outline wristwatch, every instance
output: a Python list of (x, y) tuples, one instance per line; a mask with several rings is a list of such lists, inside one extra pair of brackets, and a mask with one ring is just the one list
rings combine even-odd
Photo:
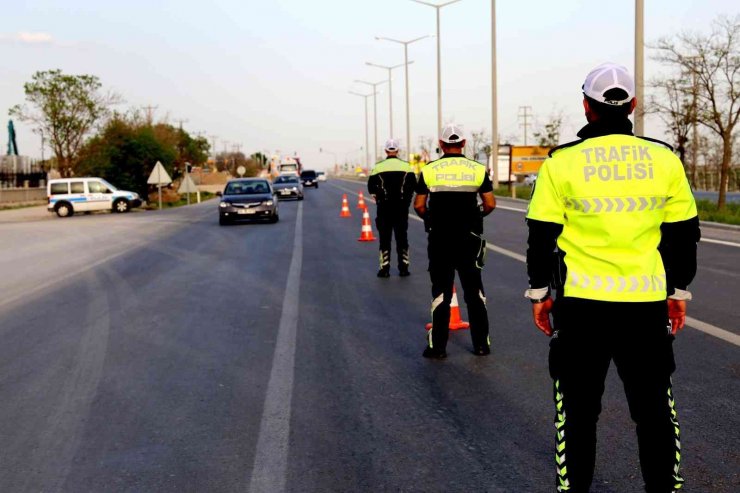
[(545, 287), (543, 288), (531, 289), (527, 289), (524, 293), (524, 297), (528, 298), (533, 304), (545, 302), (550, 296), (549, 287)]

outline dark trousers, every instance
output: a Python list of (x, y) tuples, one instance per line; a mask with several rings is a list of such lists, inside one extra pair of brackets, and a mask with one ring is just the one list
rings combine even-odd
[(452, 291), (456, 270), (459, 276), (469, 317), (471, 337), (474, 347), (489, 346), (489, 326), (484, 289), (482, 284), (481, 273), (485, 259), (486, 243), (482, 237), (471, 232), (433, 232), (429, 234), (428, 244), (429, 270), (432, 286), (432, 327), (429, 339), (430, 346), (439, 350), (445, 350), (448, 338)]
[(380, 259), (380, 268), (390, 268), (390, 255), (392, 239), (392, 235), (395, 234), (399, 269), (404, 268), (408, 268), (410, 262), (408, 249), (409, 245), (407, 232), (408, 228), (408, 222), (409, 204), (404, 202), (392, 203), (384, 203), (380, 202), (377, 206), (376, 226), (379, 233)]
[(679, 426), (672, 391), (671, 376), (675, 367), (666, 302), (619, 303), (570, 298), (557, 299), (553, 312), (555, 333), (550, 344), (549, 365), (555, 388), (557, 443), (556, 461), (557, 475), (557, 490), (572, 493), (588, 493), (593, 478), (596, 447), (596, 427), (601, 408), (601, 398), (610, 361), (614, 360), (619, 376), (623, 383), (631, 417), (636, 425), (640, 462), (646, 491), (650, 493), (665, 493), (675, 491), (684, 482), (679, 473), (680, 457)]

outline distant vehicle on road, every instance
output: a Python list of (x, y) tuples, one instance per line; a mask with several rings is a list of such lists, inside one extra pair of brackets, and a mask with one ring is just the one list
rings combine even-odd
[(323, 182), (327, 181), (327, 177), (326, 172), (322, 171), (317, 171), (316, 174), (317, 172), (318, 181)]
[(223, 193), (219, 192), (221, 199), (219, 205), (219, 225), (230, 224), (238, 220), (248, 219), (252, 220), (259, 219), (265, 219), (273, 223), (278, 222), (279, 218), (277, 197), (271, 183), (265, 178), (242, 178), (229, 180), (226, 185)]
[(297, 175), (279, 175), (273, 182), (273, 187), (275, 191), (280, 199), (291, 198), (295, 198), (298, 200), (303, 200), (304, 196), (304, 191), (302, 183)]
[(306, 187), (311, 186), (317, 189), (319, 185), (318, 182), (318, 176), (316, 171), (312, 170), (305, 170), (301, 172), (300, 176), (302, 184)]
[(139, 207), (142, 202), (138, 194), (133, 192), (118, 189), (103, 179), (98, 177), (51, 179), (47, 185), (48, 207), (49, 212), (54, 212), (60, 217), (68, 217), (77, 212), (87, 212), (108, 210), (120, 213), (129, 212), (132, 208)]

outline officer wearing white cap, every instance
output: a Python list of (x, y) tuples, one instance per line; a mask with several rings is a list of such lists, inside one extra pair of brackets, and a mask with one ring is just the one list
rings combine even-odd
[[(445, 359), (449, 328), (450, 310), (455, 273), (459, 275), (470, 320), (470, 329), (474, 354), (482, 356), (490, 353), (489, 327), (485, 297), (481, 276), (486, 250), (486, 242), (483, 237), (483, 218), (495, 209), (495, 201), (490, 180), (483, 165), (464, 156), (465, 138), (462, 129), (455, 125), (448, 125), (442, 130), (439, 142), (443, 155), (439, 160), (431, 162), (422, 168), (417, 187), (414, 207), (418, 215), (424, 219), (428, 235), (429, 270), (432, 284), (432, 328), (429, 332), (427, 346), (423, 353), (424, 358)], [(478, 196), (483, 201), (478, 205)]]
[(408, 227), (408, 213), (416, 182), (416, 177), (409, 163), (400, 159), (398, 155), (400, 148), (398, 141), (390, 138), (385, 144), (386, 159), (375, 165), (368, 180), (368, 191), (375, 198), (377, 206), (376, 226), (379, 232), (380, 253), (379, 258), (380, 267), (377, 276), (383, 278), (390, 277), (391, 247), (393, 233), (395, 233), (398, 261), (399, 275), (403, 277), (410, 275), (409, 267), (410, 263), (409, 248), (407, 233)]
[[(682, 164), (666, 143), (633, 135), (629, 117), (636, 105), (633, 78), (623, 66), (605, 63), (589, 73), (583, 85), (583, 103), (588, 124), (577, 133), (581, 139), (553, 149), (541, 168), (527, 215), (528, 233), (527, 267), (530, 287), (524, 295), (531, 299), (535, 325), (551, 338), (549, 361), (556, 405), (557, 450), (556, 455), (556, 487), (559, 492), (588, 493), (595, 467), (596, 429), (607, 370), (613, 359), (624, 387), (632, 419), (636, 422), (641, 468), (647, 493), (672, 493), (682, 488), (679, 424), (670, 377), (675, 368), (672, 345), (675, 333), (685, 325), (686, 302), (692, 298), (686, 288), (696, 273), (696, 246), (700, 236), (696, 206)], [(557, 297), (553, 304), (551, 289)]]

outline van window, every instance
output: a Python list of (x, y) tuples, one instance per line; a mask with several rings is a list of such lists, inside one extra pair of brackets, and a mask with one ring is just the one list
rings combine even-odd
[(90, 193), (111, 193), (109, 189), (102, 183), (98, 181), (89, 181), (88, 186)]
[(85, 192), (84, 186), (84, 182), (80, 181), (70, 182), (71, 193), (74, 194), (84, 194)]
[(61, 182), (59, 183), (52, 183), (50, 188), (51, 192), (52, 195), (67, 194), (69, 193), (68, 188), (68, 182)]

